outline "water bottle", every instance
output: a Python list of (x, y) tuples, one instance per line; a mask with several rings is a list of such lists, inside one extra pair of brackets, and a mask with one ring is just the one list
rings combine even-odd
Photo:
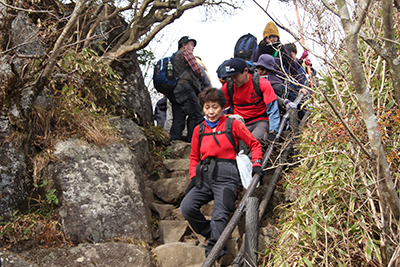
[(166, 74), (167, 78), (167, 79), (172, 80), (174, 76), (173, 66), (171, 62), (172, 61), (168, 61)]

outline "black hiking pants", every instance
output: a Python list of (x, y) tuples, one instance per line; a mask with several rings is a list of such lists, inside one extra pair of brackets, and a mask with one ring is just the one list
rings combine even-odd
[[(239, 180), (239, 176), (237, 166), (230, 162), (217, 162), (213, 173), (207, 173), (207, 168), (202, 169), (203, 176), (202, 186), (201, 188), (193, 187), (185, 196), (181, 203), (180, 209), (182, 214), (196, 232), (209, 239), (209, 245), (213, 246), (217, 241), (227, 224), (229, 215), (235, 210), (235, 202), (237, 195), (237, 189)], [(209, 202), (214, 199), (214, 205), (211, 220), (206, 219), (204, 215), (200, 212), (200, 208)]]
[(171, 128), (170, 132), (170, 136), (172, 140), (181, 140), (182, 133), (185, 127), (186, 121), (186, 115), (187, 117), (187, 130), (188, 132), (187, 141), (191, 143), (191, 140), (194, 128), (203, 121), (202, 109), (201, 108), (195, 91), (191, 85), (182, 83), (177, 85), (172, 93), (168, 97), (172, 104), (173, 119)]

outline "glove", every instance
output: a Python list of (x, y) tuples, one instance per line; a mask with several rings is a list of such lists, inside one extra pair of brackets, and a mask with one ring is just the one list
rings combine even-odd
[(300, 60), (301, 60), (305, 59), (308, 55), (308, 51), (307, 50), (303, 50), (305, 51), (303, 52), (301, 58), (300, 56)]
[(284, 103), (287, 109), (290, 109), (297, 110), (297, 105), (289, 100), (287, 99), (285, 99)]
[(267, 140), (271, 142), (275, 140), (276, 136), (276, 133), (272, 132), (269, 132), (267, 136)]
[(312, 64), (310, 59), (306, 59), (305, 62), (306, 65), (312, 67)]
[(264, 174), (261, 167), (259, 166), (254, 166), (252, 169), (252, 176), (255, 176), (253, 175), (258, 174), (260, 177), (260, 181), (261, 179), (262, 178)]

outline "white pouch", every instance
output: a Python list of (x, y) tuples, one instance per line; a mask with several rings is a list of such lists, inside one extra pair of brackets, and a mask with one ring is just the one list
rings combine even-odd
[(242, 150), (237, 154), (236, 159), (238, 168), (242, 184), (245, 189), (247, 189), (250, 184), (252, 180), (252, 164), (249, 158), (246, 154), (242, 153), (245, 152)]

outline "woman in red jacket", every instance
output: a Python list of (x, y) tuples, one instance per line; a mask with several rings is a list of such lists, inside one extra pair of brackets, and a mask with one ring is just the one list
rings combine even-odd
[[(227, 224), (229, 215), (234, 211), (237, 194), (237, 189), (240, 178), (236, 163), (237, 148), (239, 140), (243, 140), (250, 148), (252, 152), (253, 174), (258, 173), (262, 178), (262, 171), (261, 166), (262, 154), (261, 145), (249, 131), (243, 123), (238, 120), (232, 119), (231, 130), (232, 134), (226, 134), (226, 124), (230, 122), (228, 118), (223, 115), (223, 108), (226, 104), (226, 100), (222, 91), (215, 88), (207, 88), (199, 94), (199, 101), (205, 115), (205, 121), (196, 127), (193, 133), (190, 160), (190, 172), (191, 182), (181, 203), (180, 211), (197, 233), (203, 235), (208, 241), (205, 253), (207, 257), (212, 248), (217, 241)], [(214, 207), (211, 220), (207, 220), (200, 211), (201, 207), (209, 202), (214, 199)], [(229, 139), (229, 135), (234, 137), (235, 147)], [(226, 254), (226, 249), (224, 249), (219, 256), (220, 257)], [(204, 131), (201, 135), (198, 133)]]

